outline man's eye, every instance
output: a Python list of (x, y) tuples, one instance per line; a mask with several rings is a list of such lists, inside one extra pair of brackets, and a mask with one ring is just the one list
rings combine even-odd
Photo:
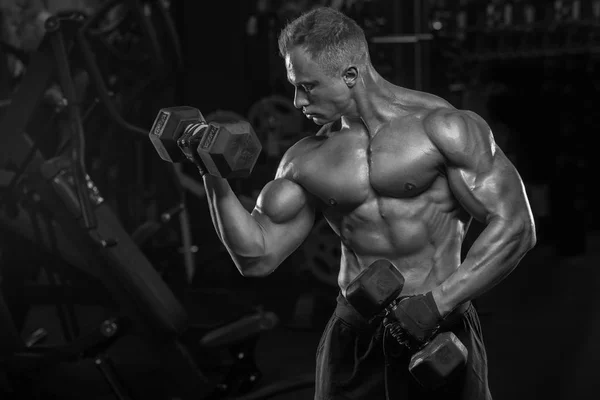
[(313, 89), (314, 87), (314, 85), (302, 85), (303, 89), (307, 92)]

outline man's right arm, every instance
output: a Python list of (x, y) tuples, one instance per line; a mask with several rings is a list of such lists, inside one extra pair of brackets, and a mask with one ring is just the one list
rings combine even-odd
[(297, 145), (290, 148), (282, 160), (275, 179), (267, 184), (260, 193), (254, 210), (250, 213), (242, 205), (226, 180), (205, 174), (204, 180), (211, 216), (218, 236), (228, 251), (240, 273), (245, 276), (266, 276), (272, 272), (294, 251), (300, 246), (310, 232), (314, 223), (314, 209), (304, 188), (290, 178), (292, 165), (290, 160), (298, 148)]

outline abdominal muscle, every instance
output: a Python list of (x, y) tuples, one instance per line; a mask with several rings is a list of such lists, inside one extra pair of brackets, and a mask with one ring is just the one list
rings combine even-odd
[(342, 294), (345, 295), (347, 287), (354, 278), (376, 260), (383, 259), (390, 261), (403, 276), (406, 281), (401, 295), (407, 295), (424, 293), (439, 285), (460, 266), (461, 246), (465, 231), (466, 221), (460, 218), (458, 210), (449, 210), (445, 207), (431, 202), (399, 199), (374, 199), (346, 215), (336, 216), (325, 213), (325, 217), (341, 238), (342, 252), (338, 281)]

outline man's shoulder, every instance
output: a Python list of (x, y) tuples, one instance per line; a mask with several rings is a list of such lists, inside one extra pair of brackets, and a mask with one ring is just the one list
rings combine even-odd
[(440, 108), (431, 110), (423, 119), (423, 126), (426, 134), (434, 145), (445, 157), (458, 163), (464, 162), (465, 157), (482, 161), (488, 156), (493, 157), (495, 146), (491, 129), (481, 116), (472, 111), (452, 108)]
[(328, 139), (332, 131), (331, 126), (333, 124), (328, 124), (321, 127), (315, 134), (309, 135), (304, 137), (299, 140), (287, 150), (286, 155), (293, 157), (300, 156), (309, 153), (317, 148), (327, 139)]
[(425, 111), (423, 117), (423, 124), (425, 131), (432, 139), (448, 137), (452, 137), (457, 138), (463, 134), (467, 134), (474, 127), (483, 127), (487, 125), (483, 118), (476, 113), (469, 110), (459, 109), (452, 107), (435, 107)]
[(292, 180), (296, 180), (297, 173), (300, 167), (301, 167), (306, 156), (310, 154), (322, 144), (328, 137), (328, 133), (324, 130), (325, 126), (323, 126), (316, 134), (304, 137), (288, 148), (282, 157), (278, 169), (277, 176)]

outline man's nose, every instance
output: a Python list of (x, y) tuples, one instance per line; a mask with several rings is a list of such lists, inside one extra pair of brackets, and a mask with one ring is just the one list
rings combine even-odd
[(303, 91), (299, 90), (296, 87), (294, 97), (294, 104), (295, 108), (300, 109), (308, 105), (308, 100), (306, 95)]

